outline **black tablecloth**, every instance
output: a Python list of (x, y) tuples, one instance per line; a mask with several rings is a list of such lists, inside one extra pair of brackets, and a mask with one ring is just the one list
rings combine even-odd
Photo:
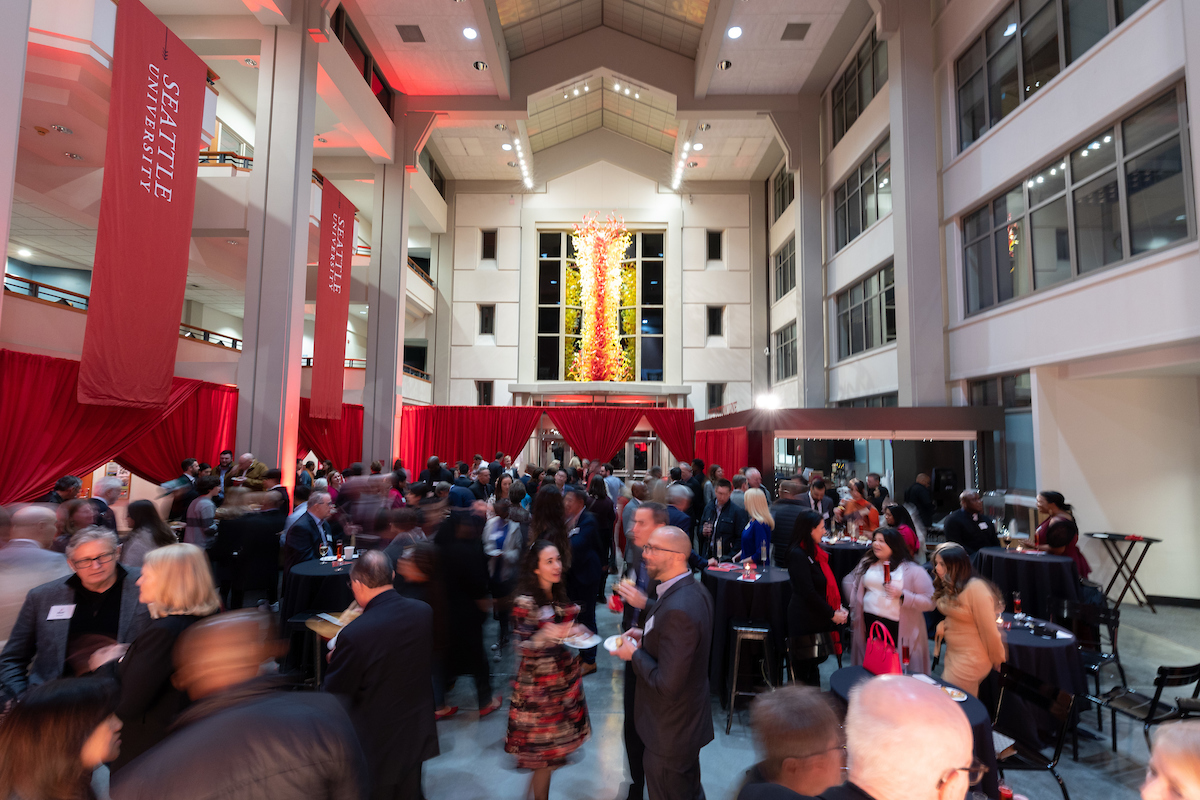
[(777, 660), (785, 653), (787, 632), (787, 607), (790, 600), (791, 590), (788, 573), (784, 568), (772, 567), (753, 583), (737, 581), (742, 572), (738, 570), (726, 572), (707, 568), (702, 574), (702, 582), (714, 597), (713, 632), (710, 660), (710, 689), (718, 694), (723, 704), (728, 700), (727, 674), (730, 666), (731, 623), (735, 620), (770, 625), (772, 646)]
[[(999, 786), (998, 771), (992, 736), (992, 728), (987, 709), (978, 699), (968, 694), (966, 700), (959, 704), (966, 716), (971, 727), (974, 740), (974, 755), (988, 769), (980, 785), (975, 788), (994, 800), (999, 798)], [(874, 676), (861, 666), (848, 666), (834, 672), (830, 677), (830, 691), (844, 701), (848, 701), (851, 690), (859, 683)]]
[(1023, 612), (1045, 620), (1051, 616), (1050, 600), (1054, 597), (1077, 601), (1078, 570), (1071, 557), (1048, 554), (1038, 555), (988, 547), (979, 550), (972, 559), (978, 572), (997, 586), (1008, 610), (1012, 610), (1012, 592), (1020, 591)]
[(854, 570), (861, 560), (863, 556), (870, 548), (870, 544), (861, 544), (854, 542), (838, 542), (831, 544), (822, 543), (821, 547), (829, 556), (830, 567), (838, 583), (840, 590), (844, 578)]
[[(284, 595), (280, 603), (281, 628), (286, 631), (287, 621), (297, 614), (307, 611), (321, 611), (339, 613), (347, 608), (354, 600), (350, 587), (349, 576), (353, 561), (327, 562), (313, 560), (300, 563), (293, 567), (285, 583)], [(305, 642), (305, 633), (301, 630), (291, 632), (285, 668), (292, 669), (300, 667), (308, 670), (308, 660), (304, 658)]]

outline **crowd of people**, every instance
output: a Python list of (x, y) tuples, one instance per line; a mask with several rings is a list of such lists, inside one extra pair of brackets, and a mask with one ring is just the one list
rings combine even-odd
[[(901, 646), (909, 673), (931, 669), (926, 611), (939, 613), (935, 639), (947, 645), (942, 678), (972, 693), (1005, 659), (994, 588), (971, 569), (971, 554), (996, 542), (995, 526), (972, 491), (943, 523), (947, 540), (924, 562), (926, 476), (897, 504), (874, 473), (838, 492), (818, 473), (788, 476), (773, 495), (753, 467), (732, 475), (697, 460), (626, 483), (610, 464), (573, 460), (517, 469), (507, 454), (448, 465), (431, 456), (415, 479), (403, 465), (298, 463), (291, 495), (281, 474), (252, 456), (225, 451), (215, 467), (188, 458), (158, 500), (131, 501), (118, 521), (121, 482), (105, 477), (82, 499), (82, 481), (66, 475), (45, 498), (0, 513), (0, 770), (0, 800), (91, 798), (93, 771), (105, 765), (112, 798), (422, 798), (422, 765), (440, 753), (436, 722), (460, 713), (446, 698), (459, 676), (473, 677), (479, 719), (509, 706), (503, 747), (530, 776), (528, 798), (549, 798), (552, 775), (593, 735), (583, 678), (596, 671), (597, 607), (612, 595), (622, 634), (610, 651), (624, 663), (624, 741), (631, 784), (628, 798), (703, 799), (699, 751), (714, 738), (709, 681), (714, 599), (693, 574), (723, 559), (784, 568), (791, 586), (787, 635), (791, 685), (755, 699), (750, 721), (762, 759), (746, 772), (741, 800), (898, 798), (961, 799), (979, 775), (966, 718), (944, 693), (907, 677), (891, 676), (869, 680), (851, 695), (843, 732), (837, 710), (820, 690), (820, 664), (846, 648), (861, 665), (869, 630), (882, 627)], [(296, 567), (346, 548), (357, 551), (348, 579), (354, 602), (330, 632), (318, 693), (307, 691), (281, 637), (278, 597)], [(1143, 797), (1200, 799), (1200, 722), (1164, 727), (1155, 750)], [(1054, 491), (1038, 496), (1047, 520), (1036, 532), (1034, 545), (1075, 558), (1086, 575), (1070, 506)], [(821, 542), (836, 528), (871, 537), (862, 561), (839, 584)], [(507, 647), (516, 660), (510, 694), (493, 684), (488, 654), (498, 662)], [(489, 615), (497, 621), (495, 641), (484, 639)]]

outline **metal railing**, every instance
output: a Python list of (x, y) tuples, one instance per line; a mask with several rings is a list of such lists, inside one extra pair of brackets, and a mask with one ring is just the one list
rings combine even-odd
[(412, 366), (405, 364), (403, 367), (403, 374), (423, 380), (427, 382), (432, 381), (429, 373)]
[(253, 157), (243, 155), (229, 151), (199, 151), (199, 165), (204, 166), (231, 166), (243, 170), (250, 170), (253, 166)]
[[(366, 359), (355, 359), (347, 358), (344, 362), (344, 368), (355, 369), (366, 369)], [(313, 357), (302, 357), (301, 362), (301, 367), (313, 367)]]
[(407, 262), (410, 269), (421, 279), (431, 287), (435, 287), (435, 282), (429, 274), (410, 257), (409, 257)]
[(736, 413), (737, 409), (737, 401), (732, 402), (719, 407), (708, 409), (707, 416), (710, 417), (726, 415)]
[(4, 273), (4, 289), (16, 294), (59, 304), (79, 310), (86, 310), (88, 306), (88, 296), (10, 274)]
[(242, 340), (232, 336), (212, 331), (188, 324), (181, 323), (179, 327), (179, 334), (181, 338), (188, 338), (240, 351), (243, 347)]

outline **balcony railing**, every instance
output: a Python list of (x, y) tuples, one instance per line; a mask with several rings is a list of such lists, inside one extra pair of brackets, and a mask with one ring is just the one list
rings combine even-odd
[(199, 156), (199, 165), (204, 166), (232, 166), (240, 170), (251, 170), (253, 166), (253, 157), (243, 155), (229, 151), (200, 151)]
[(429, 382), (431, 378), (429, 373), (404, 363), (403, 368), (403, 374)]
[(435, 287), (435, 282), (429, 274), (410, 257), (408, 260), (408, 266), (417, 276), (431, 287)]
[[(344, 368), (353, 369), (366, 369), (366, 359), (355, 359), (347, 358), (344, 362)], [(313, 357), (302, 357), (301, 362), (301, 367), (313, 367)]]
[(12, 293), (59, 304), (79, 310), (86, 310), (88, 306), (88, 297), (82, 294), (51, 286), (7, 273), (4, 276), (4, 289)]
[(239, 351), (243, 349), (242, 340), (232, 336), (212, 331), (195, 326), (181, 323), (179, 327), (179, 334), (181, 338), (187, 338), (201, 341)]

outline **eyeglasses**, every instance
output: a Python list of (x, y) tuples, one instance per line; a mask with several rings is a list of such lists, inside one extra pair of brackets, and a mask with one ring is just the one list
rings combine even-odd
[(967, 772), (970, 786), (978, 785), (983, 778), (984, 774), (988, 771), (988, 767), (983, 764), (975, 757), (970, 766), (957, 768), (949, 770), (942, 777), (939, 781), (937, 787), (939, 789), (950, 780), (951, 776), (947, 773), (956, 772)]
[(97, 557), (75, 560), (72, 561), (72, 566), (78, 570), (82, 570), (109, 564), (116, 558), (116, 551), (110, 551)]
[(642, 547), (643, 553), (650, 552), (660, 552), (680, 554), (686, 554), (682, 551), (678, 551), (655, 546), (650, 543), (648, 543)]

